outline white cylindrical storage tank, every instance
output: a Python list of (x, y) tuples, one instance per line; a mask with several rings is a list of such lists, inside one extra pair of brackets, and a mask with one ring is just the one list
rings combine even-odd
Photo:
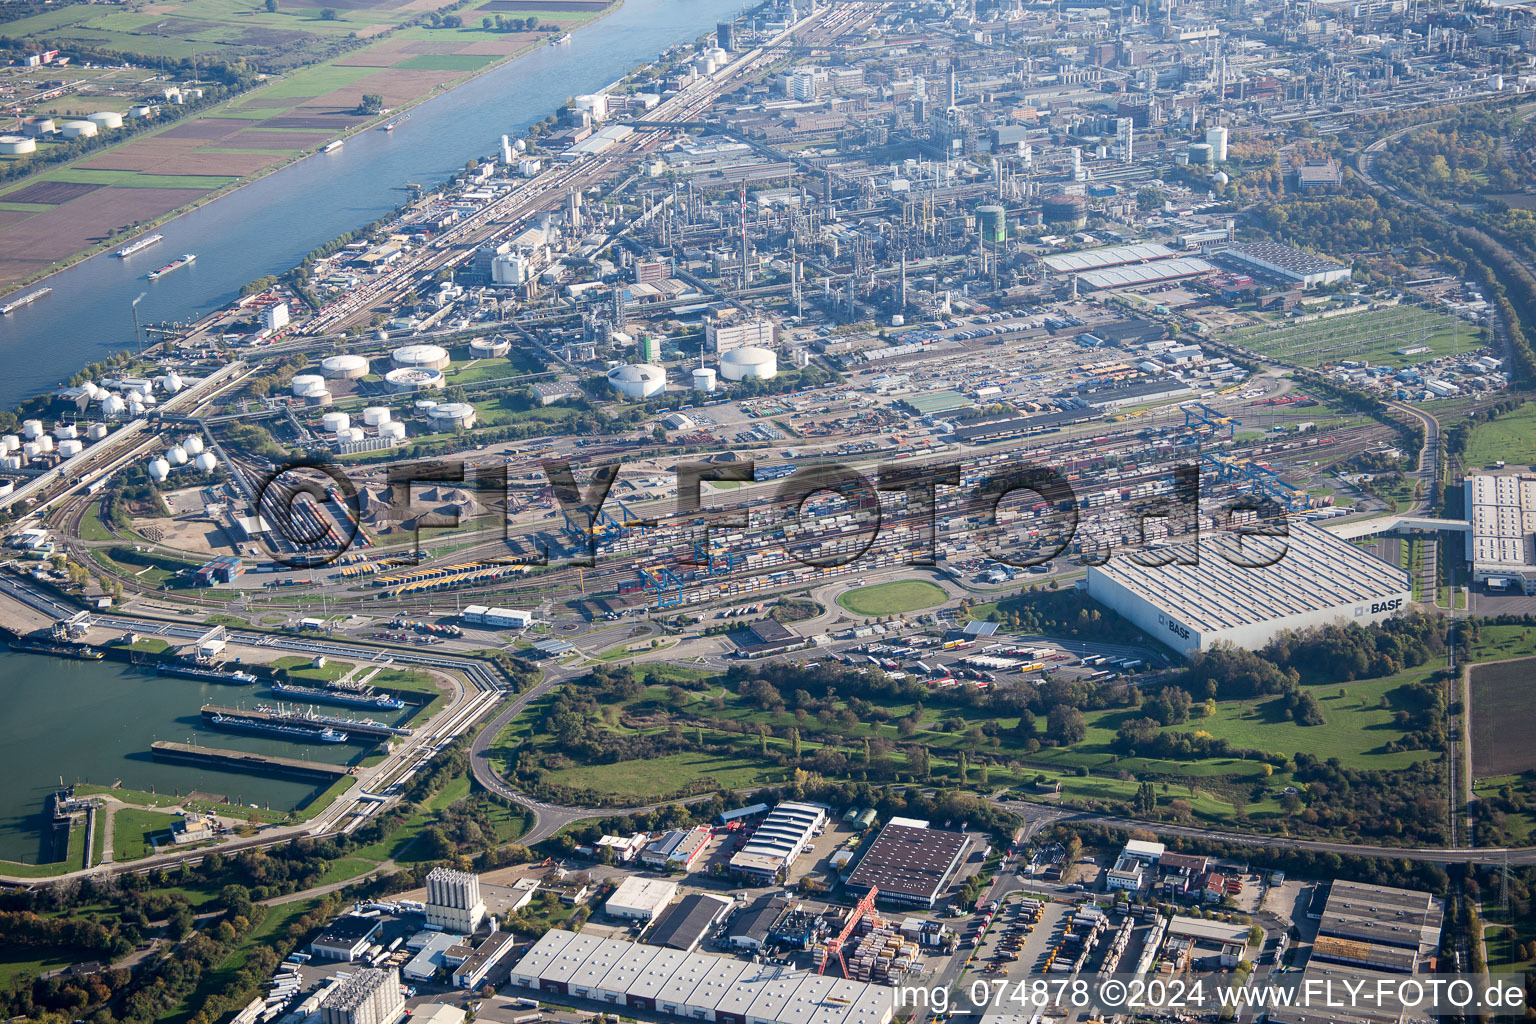
[(163, 381), (163, 385), (167, 393), (175, 395), (184, 387), (184, 382), (180, 376), (174, 370), (165, 375)]
[(1187, 151), (1190, 165), (1209, 166), (1213, 161), (1214, 155), (1212, 146), (1205, 143), (1195, 143), (1188, 146)]
[(435, 344), (414, 344), (395, 349), (391, 356), (394, 366), (399, 368), (441, 370), (449, 365), (450, 360), (447, 350)]
[(11, 470), (18, 470), (22, 468), (24, 464), (21, 456), (12, 454), (7, 454), (0, 457), (0, 468)]
[(329, 433), (339, 433), (347, 429), (350, 425), (350, 418), (347, 413), (336, 411), (325, 413), (322, 418), (322, 428)]
[(77, 439), (65, 439), (59, 442), (58, 451), (61, 457), (67, 459), (79, 455), (83, 449), (83, 442)]
[(417, 368), (395, 368), (384, 375), (386, 384), (392, 391), (403, 392), (441, 388), (445, 382), (440, 370)]
[(68, 439), (72, 439), (78, 437), (78, 429), (75, 424), (59, 424), (55, 430), (55, 437), (61, 440)]
[(71, 120), (63, 123), (60, 128), (63, 138), (71, 140), (81, 138), (97, 136), (99, 130), (98, 125), (92, 121), (84, 120)]
[(292, 394), (296, 397), (309, 397), (326, 389), (324, 377), (316, 374), (301, 374), (293, 377), (291, 381)]
[(30, 461), (40, 455), (42, 451), (38, 442), (30, 441), (23, 444), (21, 450), (23, 460)]
[(187, 451), (189, 455), (195, 456), (203, 451), (205, 446), (202, 436), (193, 434), (195, 435), (188, 435), (182, 442), (182, 447)]
[(611, 369), (607, 375), (608, 382), (615, 390), (629, 397), (642, 399), (650, 397), (664, 390), (666, 378), (664, 368), (651, 364), (624, 364)]
[(100, 401), (102, 413), (106, 418), (118, 418), (125, 412), (125, 404), (121, 396), (114, 394), (109, 394)]
[(123, 118), (120, 113), (109, 111), (103, 111), (90, 114), (86, 119), (102, 129), (114, 129), (122, 127)]
[(0, 437), (0, 451), (7, 453), (12, 453), (20, 449), (21, 441), (17, 434), (6, 434)]
[(194, 465), (198, 472), (204, 473), (208, 473), (214, 470), (218, 464), (217, 458), (210, 452), (205, 451), (197, 455), (194, 461)]
[(378, 406), (374, 406), (363, 409), (363, 422), (368, 426), (378, 426), (391, 420), (391, 412), (388, 407)]
[(36, 443), (40, 450), (45, 453), (52, 452), (55, 447), (54, 439), (51, 435), (44, 434), (37, 439)]
[(22, 426), (23, 432), (23, 436), (30, 440), (35, 440), (43, 434), (43, 426), (40, 420), (32, 419), (24, 420)]
[(170, 465), (165, 459), (157, 458), (150, 461), (147, 467), (147, 471), (152, 480), (157, 482), (161, 482), (168, 478), (170, 470)]
[(338, 354), (323, 359), (320, 365), (324, 377), (331, 379), (341, 379), (350, 380), (365, 377), (370, 371), (369, 359), (357, 354)]
[(754, 346), (747, 346), (726, 352), (720, 359), (720, 371), (726, 380), (737, 381), (748, 379), (770, 379), (777, 374), (776, 355), (770, 350)]
[(0, 136), (0, 154), (9, 155), (23, 155), (36, 152), (36, 140), (28, 137), (8, 134)]
[(506, 355), (510, 349), (510, 342), (505, 338), (501, 337), (474, 339), (469, 344), (470, 355), (475, 358), (492, 358)]
[(174, 467), (183, 465), (187, 463), (188, 457), (185, 449), (178, 445), (174, 445), (166, 450), (165, 458), (170, 466)]
[(424, 415), (438, 404), (434, 399), (423, 399), (414, 402), (414, 409), (418, 415)]
[(717, 383), (717, 374), (715, 369), (706, 367), (699, 367), (692, 372), (693, 389), (700, 392), (711, 392), (715, 390)]
[(15, 483), (12, 481), (0, 481), (0, 497), (8, 496), (15, 491)]
[(384, 437), (393, 438), (397, 440), (404, 439), (406, 435), (406, 427), (403, 422), (393, 421), (388, 421), (378, 425), (378, 432), (380, 437)]
[(468, 403), (450, 402), (437, 405), (427, 412), (427, 417), (433, 428), (439, 430), (469, 429), (475, 425), (476, 409)]
[(365, 435), (362, 428), (353, 426), (349, 426), (344, 431), (338, 431), (337, 435), (339, 440), (350, 441), (359, 441), (363, 440)]
[(87, 428), (86, 435), (89, 440), (94, 441), (98, 441), (106, 437), (109, 431), (105, 424), (98, 423), (94, 423)]

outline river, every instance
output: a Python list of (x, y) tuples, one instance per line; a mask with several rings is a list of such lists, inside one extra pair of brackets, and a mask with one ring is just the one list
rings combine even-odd
[[(125, 260), (104, 252), (46, 280), (53, 294), (0, 319), (0, 351), (6, 370), (0, 377), (0, 408), (11, 408), (112, 352), (133, 346), (132, 301), (147, 292), (138, 309), (142, 322), (189, 321), (237, 300), (240, 288), (256, 278), (284, 273), (319, 245), (385, 215), (405, 199), (404, 184), (436, 185), (461, 170), (468, 159), (495, 154), (501, 133), (516, 135), (559, 108), (569, 96), (599, 90), (673, 45), (692, 40), (743, 9), (743, 0), (627, 0), (619, 10), (576, 32), (568, 44), (540, 48), (415, 107), (410, 118), (391, 132), (371, 130), (354, 135), (339, 151), (309, 157), (159, 227), (165, 240)], [(151, 283), (143, 275), (181, 253), (196, 253), (197, 262)]]

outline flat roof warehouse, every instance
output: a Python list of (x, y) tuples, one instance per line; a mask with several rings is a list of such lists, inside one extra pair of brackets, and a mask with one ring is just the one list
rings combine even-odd
[(871, 844), (846, 882), (850, 889), (859, 890), (876, 887), (882, 900), (932, 906), (954, 876), (970, 847), (970, 838), (964, 834), (930, 829), (927, 822), (896, 818), (890, 821)]
[[(1122, 553), (1102, 566), (1089, 566), (1085, 582), (1088, 595), (1178, 651), (1206, 650), (1222, 640), (1247, 649), (1258, 649), (1283, 630), (1325, 625), (1340, 619), (1362, 623), (1379, 621), (1405, 608), (1412, 597), (1408, 574), (1324, 530), (1303, 522), (1294, 522), (1285, 538), (1246, 537), (1239, 555), (1236, 534), (1201, 535), (1197, 564), (1143, 565)], [(1156, 550), (1153, 554), (1190, 560), (1188, 543)]]
[(530, 989), (719, 1024), (889, 1024), (894, 1014), (894, 989), (704, 953), (690, 953), (554, 929), (542, 936), (511, 971), (511, 983)]

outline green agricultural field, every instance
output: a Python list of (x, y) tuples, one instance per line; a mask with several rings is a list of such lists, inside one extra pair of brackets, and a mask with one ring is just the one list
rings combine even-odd
[(1469, 468), (1488, 466), (1500, 461), (1515, 465), (1536, 465), (1536, 404), (1528, 403), (1514, 412), (1477, 426), (1472, 431), (1461, 462)]
[(179, 816), (159, 812), (139, 810), (135, 808), (119, 808), (113, 816), (113, 851), (115, 863), (140, 859), (154, 853), (153, 837), (165, 841)]
[[(1278, 362), (1312, 367), (1352, 359), (1399, 367), (1421, 363), (1446, 354), (1469, 352), (1483, 344), (1479, 329), (1445, 313), (1416, 306), (1397, 306), (1335, 316), (1327, 319), (1246, 329), (1229, 335), (1231, 340)], [(1397, 355), (1397, 349), (1426, 346), (1428, 351), (1409, 356)]]
[(394, 66), (404, 70), (443, 71), (461, 73), (478, 70), (493, 61), (496, 57), (489, 55), (463, 54), (420, 54)]
[(99, 170), (74, 167), (51, 171), (28, 181), (55, 181), (137, 188), (192, 188), (208, 190), (216, 190), (236, 181), (237, 177), (214, 175), (156, 175), (127, 170)]
[(948, 598), (942, 587), (923, 579), (891, 582), (846, 591), (837, 598), (838, 604), (854, 614), (872, 617), (901, 614), (942, 605)]

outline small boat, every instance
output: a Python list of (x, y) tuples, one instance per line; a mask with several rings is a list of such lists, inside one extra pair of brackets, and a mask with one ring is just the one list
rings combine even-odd
[(400, 117), (391, 120), (380, 126), (380, 130), (388, 132), (392, 131), (399, 125), (410, 119), (411, 115), (408, 113)]
[(194, 263), (197, 258), (196, 254), (183, 254), (180, 258), (148, 274), (148, 279), (155, 280), (187, 265)]
[(550, 45), (553, 46), (557, 46), (571, 42), (572, 36), (569, 32), (563, 35), (553, 40)]
[(324, 146), (321, 151), (323, 153), (331, 153), (340, 149), (344, 144), (343, 140), (338, 139), (331, 142)]
[(162, 234), (154, 234), (137, 240), (114, 253), (117, 258), (126, 258), (142, 250), (159, 242), (164, 238)]

